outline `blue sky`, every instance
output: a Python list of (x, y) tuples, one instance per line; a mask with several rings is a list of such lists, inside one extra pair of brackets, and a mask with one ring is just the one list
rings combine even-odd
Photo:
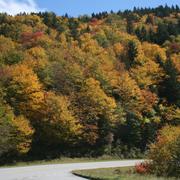
[(38, 4), (42, 7), (45, 7), (59, 14), (63, 14), (67, 12), (69, 14), (74, 16), (85, 14), (89, 14), (93, 12), (108, 11), (112, 10), (117, 11), (120, 9), (124, 10), (125, 9), (131, 9), (135, 6), (144, 7), (154, 7), (159, 5), (166, 4), (166, 3), (170, 5), (175, 4), (180, 4), (180, 0), (44, 0), (37, 0)]
[(90, 14), (94, 12), (108, 11), (113, 10), (115, 11), (127, 9), (132, 9), (134, 6), (139, 7), (155, 7), (159, 5), (163, 5), (167, 4), (169, 5), (176, 4), (180, 5), (180, 0), (0, 0), (0, 12), (6, 12), (13, 15), (23, 11), (28, 12), (48, 11), (52, 11), (59, 15), (63, 15), (63, 14), (67, 13), (72, 16), (76, 16), (86, 14)]

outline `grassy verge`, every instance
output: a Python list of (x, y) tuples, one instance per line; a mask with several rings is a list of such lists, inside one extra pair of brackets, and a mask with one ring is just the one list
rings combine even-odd
[(73, 171), (73, 175), (74, 174), (81, 177), (87, 178), (91, 180), (175, 180), (174, 178), (170, 178), (158, 177), (151, 175), (153, 176), (147, 175), (140, 175), (135, 173), (133, 167), (123, 167), (121, 168), (107, 168), (103, 169), (85, 170), (81, 170)]
[(75, 163), (91, 162), (95, 162), (112, 161), (121, 160), (121, 159), (117, 157), (105, 156), (101, 156), (103, 157), (93, 158), (83, 158), (85, 157), (79, 158), (71, 158), (63, 157), (58, 159), (48, 160), (31, 161), (25, 162), (14, 162), (10, 164), (5, 164), (7, 165), (0, 166), (0, 168), (11, 167), (19, 167), (26, 166), (41, 165), (58, 164)]

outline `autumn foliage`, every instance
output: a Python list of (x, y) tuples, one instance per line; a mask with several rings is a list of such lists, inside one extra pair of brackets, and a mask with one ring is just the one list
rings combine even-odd
[(136, 164), (135, 167), (135, 172), (139, 174), (145, 174), (150, 173), (150, 166), (148, 162), (143, 162), (139, 164)]
[[(11, 16), (4, 14), (0, 14), (0, 158), (12, 161), (18, 158), (52, 158), (62, 156), (96, 156), (106, 154), (117, 154), (126, 158), (137, 157), (148, 148), (149, 143), (154, 142), (158, 131), (167, 124), (175, 126), (174, 130), (177, 134), (180, 120), (180, 67), (179, 63), (180, 55), (179, 48), (180, 44), (179, 11), (177, 7), (172, 8), (163, 7), (155, 9), (135, 9), (131, 11), (93, 14), (92, 16), (83, 16), (76, 18), (65, 16), (57, 16), (53, 13), (44, 12)], [(165, 141), (175, 141), (160, 135), (155, 147), (161, 148), (161, 144)], [(147, 171), (143, 164), (136, 167), (141, 174)], [(163, 148), (162, 152), (169, 154), (168, 149), (166, 153)]]
[(157, 140), (155, 143), (150, 145), (150, 150), (149, 155), (148, 157), (153, 161), (149, 163), (150, 167), (150, 171), (160, 176), (173, 176), (180, 177), (180, 172), (179, 165), (180, 155), (179, 151), (180, 145), (180, 127), (170, 126), (166, 126), (160, 130), (158, 135)]

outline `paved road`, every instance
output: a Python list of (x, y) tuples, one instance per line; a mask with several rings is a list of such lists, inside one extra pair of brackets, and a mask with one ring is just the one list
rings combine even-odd
[(0, 180), (83, 180), (84, 178), (77, 177), (72, 174), (71, 171), (75, 170), (84, 169), (106, 168), (111, 167), (119, 167), (132, 166), (142, 161), (143, 160), (126, 160), (124, 161), (118, 161), (100, 162), (82, 163), (62, 164), (47, 165), (29, 166), (25, 167), (9, 168), (4, 168), (0, 169)]

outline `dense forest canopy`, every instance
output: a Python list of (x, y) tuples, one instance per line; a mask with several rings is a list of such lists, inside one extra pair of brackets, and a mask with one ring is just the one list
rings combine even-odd
[(127, 152), (133, 151), (135, 155), (146, 150), (149, 143), (154, 141), (158, 130), (166, 124), (178, 126), (180, 121), (180, 8), (176, 6), (161, 6), (156, 8), (145, 8), (108, 13), (104, 12), (90, 16), (82, 16), (75, 18), (66, 16), (58, 16), (51, 12), (44, 12), (12, 16), (5, 14), (0, 14), (0, 158), (6, 160), (24, 156), (41, 158), (48, 157), (55, 157), (60, 155), (73, 156), (95, 156), (105, 154), (115, 154), (121, 156), (128, 157)]

